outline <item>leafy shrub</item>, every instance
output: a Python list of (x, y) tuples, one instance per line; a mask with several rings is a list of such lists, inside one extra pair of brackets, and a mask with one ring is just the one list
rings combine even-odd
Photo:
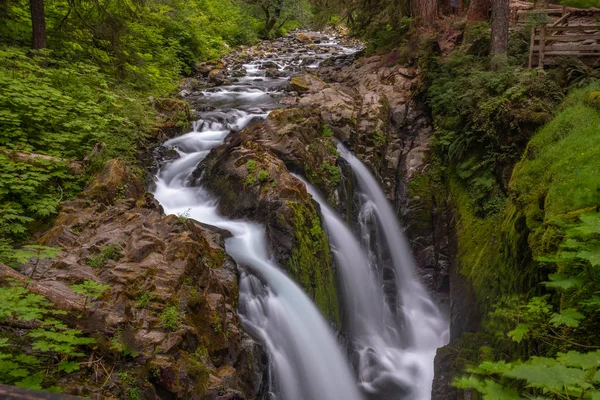
[(262, 183), (264, 183), (269, 179), (269, 175), (267, 171), (262, 170), (260, 171), (259, 171), (257, 176), (258, 180)]
[(67, 314), (63, 311), (56, 310), (43, 296), (31, 293), (25, 288), (16, 285), (0, 286), (0, 321), (8, 319), (33, 323), (34, 329), (29, 330), (25, 336), (18, 338), (5, 337), (0, 339), (0, 383), (10, 384), (33, 389), (58, 389), (48, 386), (57, 376), (60, 372), (69, 373), (80, 369), (78, 359), (84, 356), (81, 350), (81, 346), (88, 346), (95, 343), (94, 339), (83, 337), (81, 331), (70, 328), (54, 316)]
[[(487, 343), (497, 350), (490, 358), (473, 360), (468, 375), (457, 380), (456, 385), (462, 388), (474, 388), (488, 398), (528, 398), (543, 394), (544, 398), (555, 399), (579, 398), (594, 399), (600, 395), (600, 382), (597, 378), (600, 342), (598, 335), (600, 304), (600, 193), (597, 173), (600, 158), (595, 144), (599, 138), (600, 113), (586, 104), (589, 95), (599, 89), (595, 83), (585, 89), (572, 91), (564, 102), (558, 115), (532, 138), (521, 160), (515, 167), (509, 187), (510, 198), (501, 217), (472, 219), (461, 205), (460, 248), (470, 242), (468, 252), (472, 258), (460, 260), (466, 267), (461, 271), (470, 277), (482, 305), (488, 312), (483, 329), (494, 338)], [(487, 226), (485, 243), (475, 244), (476, 226)]]
[[(510, 65), (499, 71), (488, 71), (489, 58), (457, 53), (441, 63), (438, 59), (428, 60), (425, 76), (429, 83), (426, 95), (434, 117), (435, 134), (433, 143), (437, 153), (455, 172), (465, 185), (470, 188), (480, 215), (501, 210), (501, 200), (504, 196), (504, 189), (499, 181), (506, 178), (505, 174), (519, 158), (522, 150), (536, 128), (549, 120), (562, 97), (562, 90), (546, 73), (522, 70)], [(498, 204), (487, 204), (490, 200)]]

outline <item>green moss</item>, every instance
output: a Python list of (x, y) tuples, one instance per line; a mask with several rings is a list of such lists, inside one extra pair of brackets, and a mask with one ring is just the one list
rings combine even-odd
[(247, 163), (247, 169), (249, 174), (254, 174), (256, 169), (256, 161), (251, 159)]
[(294, 245), (291, 256), (287, 262), (287, 269), (296, 282), (302, 287), (314, 301), (325, 317), (338, 326), (340, 321), (337, 290), (333, 272), (332, 257), (327, 236), (322, 228), (316, 209), (310, 205), (292, 202), (286, 202), (294, 214), (291, 221), (296, 232)]
[(269, 175), (267, 171), (262, 170), (258, 173), (257, 177), (258, 179), (261, 183), (265, 183), (269, 178)]
[(123, 257), (123, 250), (122, 246), (118, 245), (110, 245), (103, 248), (99, 254), (94, 255), (90, 256), (86, 259), (86, 263), (90, 266), (94, 268), (98, 268), (103, 267), (107, 259), (118, 261)]
[(333, 132), (331, 128), (328, 124), (324, 124), (322, 127), (322, 131), (321, 133), (323, 137), (331, 137), (333, 136)]
[(193, 379), (198, 394), (203, 394), (208, 386), (211, 371), (208, 365), (210, 363), (208, 351), (204, 346), (198, 346), (195, 352), (190, 354), (184, 353), (182, 355), (183, 364), (186, 368), (188, 376)]
[(161, 325), (164, 328), (173, 331), (177, 330), (181, 325), (182, 316), (177, 307), (178, 306), (167, 306), (160, 315)]

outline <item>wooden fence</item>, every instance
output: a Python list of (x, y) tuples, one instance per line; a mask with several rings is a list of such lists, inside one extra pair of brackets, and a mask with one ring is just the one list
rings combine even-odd
[(600, 26), (596, 25), (550, 26), (544, 25), (532, 29), (529, 63), (529, 67), (543, 67), (547, 65), (555, 65), (561, 57), (569, 56), (579, 58), (585, 63), (592, 66), (600, 66)]

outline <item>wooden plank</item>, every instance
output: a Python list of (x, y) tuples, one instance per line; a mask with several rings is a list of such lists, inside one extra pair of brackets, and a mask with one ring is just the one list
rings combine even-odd
[(560, 16), (562, 15), (562, 9), (540, 9), (538, 10), (520, 10), (516, 13), (519, 15), (524, 15), (526, 16), (531, 15), (542, 14)]
[(535, 46), (534, 51), (539, 51), (543, 48), (543, 51), (558, 51), (579, 52), (600, 51), (600, 45), (582, 45), (578, 46), (560, 45), (550, 45), (546, 44), (542, 47), (540, 43), (540, 46)]
[(565, 51), (547, 51), (549, 52), (545, 52), (545, 56), (557, 56), (588, 57), (593, 57), (600, 58), (600, 53), (594, 52), (596, 53), (577, 53)]
[(534, 50), (536, 38), (536, 30), (535, 26), (531, 28), (531, 37), (530, 44), (529, 63), (529, 69), (533, 68), (533, 64)]
[[(548, 41), (565, 42), (574, 42), (586, 40), (600, 40), (600, 33), (595, 34), (563, 35), (549, 36), (545, 39)], [(535, 40), (539, 40), (539, 36), (535, 36)]]
[(575, 31), (600, 31), (600, 25), (574, 25), (570, 26), (566, 25), (568, 26), (550, 26), (546, 28), (548, 33), (549, 32), (554, 32)]
[(569, 13), (563, 13), (565, 14), (550, 26), (552, 27), (557, 26), (564, 22), (568, 19), (571, 14)]

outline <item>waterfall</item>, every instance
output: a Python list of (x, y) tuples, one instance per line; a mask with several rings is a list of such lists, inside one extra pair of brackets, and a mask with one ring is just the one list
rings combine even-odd
[[(448, 323), (431, 299), (418, 279), (410, 248), (400, 226), (396, 215), (377, 181), (365, 165), (340, 144), (338, 150), (351, 167), (358, 183), (360, 203), (359, 222), (361, 242), (349, 229), (311, 186), (307, 185), (308, 190), (321, 205), (324, 219), (329, 233), (344, 287), (346, 307), (357, 314), (349, 316), (353, 350), (357, 358), (359, 381), (365, 392), (377, 399), (403, 399), (430, 400), (431, 385), (433, 378), (433, 362), (437, 348), (446, 344), (448, 339)], [(395, 302), (386, 301), (382, 271), (383, 249), (388, 253), (392, 264), (394, 278)], [(368, 298), (368, 307), (358, 308), (354, 302)], [(369, 237), (374, 230), (376, 238)]]
[[(315, 200), (319, 203), (339, 272), (351, 341), (350, 346), (354, 355), (359, 383), (367, 395), (374, 399), (408, 399), (429, 400), (433, 375), (433, 360), (437, 348), (445, 344), (447, 340), (447, 323), (416, 277), (414, 263), (408, 246), (398, 223), (397, 218), (379, 185), (364, 164), (340, 145), (338, 149), (343, 157), (351, 166), (359, 184), (360, 211), (358, 216), (360, 240), (327, 203), (317, 190), (300, 177)], [(383, 262), (382, 248), (389, 252), (394, 270), (396, 302), (392, 303), (386, 300), (382, 272)], [(371, 238), (372, 225), (376, 225), (375, 238)]]
[[(183, 215), (230, 232), (232, 236), (226, 240), (226, 250), (239, 266), (248, 268), (248, 273), (242, 273), (240, 283), (240, 302), (239, 311), (245, 328), (261, 341), (268, 351), (274, 377), (273, 388), (273, 397), (288, 400), (322, 399), (327, 400), (361, 400), (361, 395), (345, 359), (333, 333), (317, 308), (302, 290), (270, 260), (264, 228), (252, 222), (228, 220), (217, 212), (217, 200), (212, 198), (202, 187), (191, 187), (187, 185), (188, 179), (197, 165), (212, 149), (221, 143), (229, 131), (227, 124), (213, 121), (201, 121), (195, 125), (198, 130), (166, 142), (166, 146), (174, 146), (180, 158), (163, 166), (157, 174), (154, 194), (167, 213)], [(247, 113), (239, 113), (233, 125), (241, 127), (251, 119)]]
[[(417, 279), (409, 249), (392, 209), (376, 181), (365, 166), (341, 146), (339, 151), (352, 167), (360, 188), (359, 236), (352, 232), (309, 184), (308, 189), (321, 205), (333, 252), (340, 274), (341, 289), (348, 317), (350, 347), (352, 351), (354, 374), (327, 322), (301, 288), (290, 279), (271, 259), (264, 228), (253, 222), (228, 219), (218, 213), (218, 200), (202, 187), (191, 187), (188, 183), (198, 164), (233, 131), (241, 130), (255, 119), (265, 119), (271, 110), (279, 107), (276, 94), (286, 79), (268, 78), (260, 67), (266, 61), (274, 61), (281, 71), (288, 66), (298, 66), (302, 62), (298, 53), (285, 54), (276, 59), (256, 60), (244, 66), (248, 74), (233, 85), (203, 90), (201, 96), (203, 109), (202, 118), (194, 123), (192, 132), (167, 141), (164, 146), (173, 150), (156, 175), (154, 195), (167, 213), (181, 215), (230, 232), (231, 236), (225, 240), (226, 251), (240, 267), (239, 297), (239, 313), (245, 329), (263, 344), (269, 355), (270, 381), (270, 400), (362, 400), (365, 396), (379, 400), (429, 400), (433, 370), (433, 359), (436, 348), (444, 343), (445, 322)], [(393, 270), (394, 282), (390, 285), (383, 271)], [(341, 48), (346, 55), (356, 50)]]

